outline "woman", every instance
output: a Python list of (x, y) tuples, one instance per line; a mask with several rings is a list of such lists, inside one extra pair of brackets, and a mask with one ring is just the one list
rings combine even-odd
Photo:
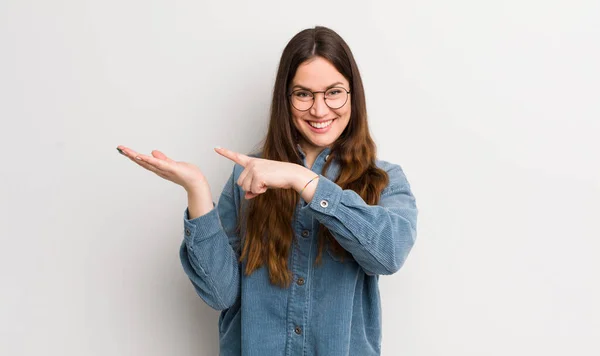
[(183, 268), (201, 298), (211, 307), (221, 311), (219, 323), (220, 355), (379, 355), (381, 342), (381, 315), (378, 275), (395, 273), (403, 264), (415, 240), (417, 209), (409, 184), (400, 166), (376, 159), (376, 148), (368, 130), (365, 98), (360, 74), (350, 49), (339, 35), (324, 26), (302, 31), (292, 38), (283, 51), (274, 87), (269, 128), (261, 151), (249, 156), (219, 148), (215, 151), (236, 163), (215, 209), (206, 180), (198, 168), (188, 163), (175, 161), (155, 150), (150, 157), (121, 146), (117, 148), (138, 164), (164, 178), (182, 186), (188, 192), (188, 205), (184, 213), (184, 239), (179, 252)]

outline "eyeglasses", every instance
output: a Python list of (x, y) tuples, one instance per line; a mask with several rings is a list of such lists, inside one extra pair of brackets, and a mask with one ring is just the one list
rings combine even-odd
[(289, 94), (291, 104), (296, 109), (300, 111), (308, 111), (314, 104), (314, 98), (316, 93), (323, 93), (325, 104), (330, 108), (335, 110), (344, 106), (348, 99), (350, 92), (344, 88), (338, 87), (334, 87), (324, 91), (312, 91), (305, 89), (298, 89)]

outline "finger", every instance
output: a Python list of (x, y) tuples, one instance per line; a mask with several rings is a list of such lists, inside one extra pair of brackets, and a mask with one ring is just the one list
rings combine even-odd
[(245, 195), (245, 199), (251, 199), (259, 195), (260, 194), (255, 194), (250, 192), (246, 192)]
[(163, 174), (165, 173), (161, 171), (155, 167), (142, 160), (139, 160), (133, 157), (129, 157), (130, 161), (131, 160), (142, 167), (154, 173), (159, 174)]
[(255, 178), (252, 183), (251, 190), (254, 194), (260, 194), (264, 193), (267, 189), (267, 187), (265, 183), (261, 180), (257, 178)]
[(253, 178), (254, 177), (250, 174), (248, 174), (244, 179), (242, 182), (241, 186), (243, 190), (247, 192), (251, 192), (252, 191), (251, 189)]
[(169, 162), (164, 160), (158, 159), (152, 156), (142, 155), (143, 154), (138, 154), (135, 158), (135, 159), (143, 162), (163, 172), (171, 172), (172, 170), (172, 163)]
[(138, 154), (137, 153), (131, 149), (121, 145), (119, 145), (118, 147), (117, 145), (117, 150), (119, 150), (119, 152), (128, 157), (131, 157)]
[[(124, 146), (119, 146), (116, 148), (120, 149), (120, 153), (121, 152), (126, 156), (131, 159), (136, 159), (134, 158), (138, 156), (141, 154), (131, 149)], [(135, 160), (133, 161), (137, 163), (137, 161)]]
[(135, 162), (142, 167), (154, 173), (160, 177), (166, 180), (172, 181), (166, 173), (147, 163), (143, 161), (132, 158), (134, 159), (130, 159)]
[(139, 154), (133, 150), (121, 145), (117, 146), (117, 150), (132, 161), (144, 168), (162, 177), (163, 178), (168, 179), (165, 174), (161, 169), (150, 164), (142, 159), (135, 159), (137, 158), (143, 158), (140, 156), (145, 156)]
[(216, 146), (215, 151), (221, 155), (239, 164), (244, 167), (245, 167), (250, 160), (251, 159), (249, 156), (236, 152), (223, 148), (217, 147)]
[(141, 155), (135, 151), (131, 149), (121, 145), (117, 146), (119, 152), (131, 159), (135, 162), (139, 164), (139, 160), (133, 158), (142, 157), (142, 161), (155, 167), (155, 168), (166, 172), (171, 171), (171, 164), (176, 162), (169, 158), (161, 152), (157, 150), (152, 151), (152, 156)]
[(243, 183), (250, 171), (250, 169), (246, 168), (248, 169), (244, 169), (240, 175), (236, 183), (241, 187)]

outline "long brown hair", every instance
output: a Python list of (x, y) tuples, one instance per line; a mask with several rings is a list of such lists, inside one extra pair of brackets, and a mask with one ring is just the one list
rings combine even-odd
[[(274, 86), (268, 131), (261, 149), (262, 158), (273, 160), (303, 164), (300, 154), (297, 149), (297, 138), (301, 135), (292, 123), (291, 111), (288, 95), (289, 86), (300, 64), (317, 56), (328, 60), (349, 81), (352, 105), (350, 120), (345, 130), (332, 146), (330, 156), (323, 169), (323, 175), (333, 160), (337, 159), (340, 165), (340, 173), (335, 181), (341, 188), (353, 190), (364, 199), (367, 204), (374, 205), (378, 203), (380, 194), (388, 183), (388, 174), (376, 166), (376, 146), (370, 135), (367, 123), (366, 103), (363, 86), (358, 67), (346, 42), (335, 32), (329, 28), (317, 26), (300, 32), (289, 41), (282, 54)], [(292, 276), (287, 263), (292, 243), (295, 238), (292, 223), (295, 210), (300, 198), (294, 190), (270, 189), (251, 200), (248, 205), (247, 215), (242, 217), (245, 232), (240, 261), (247, 260), (245, 274), (249, 275), (265, 264), (269, 270), (269, 277), (272, 284), (286, 288), (291, 284)], [(319, 248), (315, 264), (320, 264), (325, 241), (329, 241), (331, 252), (343, 258), (349, 255), (324, 226), (320, 225), (318, 234)]]

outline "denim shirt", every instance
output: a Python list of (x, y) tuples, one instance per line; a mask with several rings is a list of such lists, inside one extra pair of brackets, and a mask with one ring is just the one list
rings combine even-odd
[[(188, 208), (184, 212), (184, 239), (180, 249), (181, 262), (198, 295), (211, 307), (221, 311), (218, 321), (220, 344), (220, 355), (271, 356), (281, 355), (294, 356), (380, 355), (382, 315), (378, 283), (380, 275), (388, 275), (400, 270), (415, 241), (417, 214), (416, 203), (405, 174), (399, 165), (378, 160), (377, 165), (388, 173), (390, 180), (388, 185), (382, 192), (378, 205), (367, 205), (361, 197), (352, 190), (344, 190), (334, 182), (340, 167), (334, 159), (324, 177), (322, 170), (330, 151), (327, 147), (319, 154), (311, 168), (319, 177), (313, 199), (308, 204), (301, 199), (295, 211), (293, 223), (294, 239), (288, 262), (293, 275), (293, 283), (286, 289), (270, 284), (267, 267), (263, 266), (249, 276), (244, 275), (245, 263), (239, 263), (240, 238), (235, 234), (239, 208), (244, 201), (244, 192), (236, 183), (244, 167), (235, 164), (233, 172), (225, 185), (215, 209), (190, 221)], [(343, 248), (352, 255), (341, 261), (325, 244), (321, 265), (313, 266), (318, 251), (317, 234), (319, 224), (324, 224)], [(301, 153), (305, 165), (305, 155)]]

